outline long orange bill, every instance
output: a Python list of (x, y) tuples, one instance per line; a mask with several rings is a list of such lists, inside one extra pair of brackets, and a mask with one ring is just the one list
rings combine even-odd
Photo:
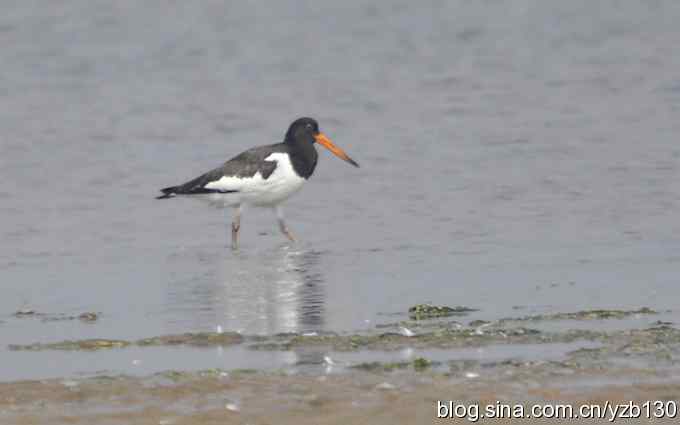
[(333, 154), (356, 167), (360, 165), (350, 158), (343, 150), (338, 147), (324, 134), (320, 132), (315, 136), (316, 142), (322, 145), (332, 152)]

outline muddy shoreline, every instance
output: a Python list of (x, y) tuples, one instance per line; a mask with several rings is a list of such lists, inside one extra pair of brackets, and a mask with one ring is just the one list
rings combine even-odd
[[(492, 373), (473, 375), (404, 369), (390, 372), (360, 371), (336, 375), (310, 376), (288, 376), (283, 374), (242, 371), (204, 371), (196, 373), (166, 372), (142, 378), (119, 376), (103, 376), (84, 379), (56, 379), (40, 381), (25, 381), (0, 384), (0, 422), (10, 424), (102, 424), (125, 423), (148, 424), (347, 424), (431, 423), (435, 421), (436, 400), (452, 400), (457, 403), (486, 405), (498, 402), (519, 403), (528, 406), (534, 403), (566, 403), (570, 405), (637, 402), (642, 403), (648, 400), (680, 400), (680, 379), (666, 376), (660, 372), (623, 368), (607, 370), (590, 369), (540, 376), (541, 365), (525, 365), (512, 373), (500, 366)], [(676, 423), (676, 419), (667, 418), (654, 423)]]
[[(234, 332), (205, 332), (164, 335), (134, 340), (91, 339), (8, 345), (11, 352), (87, 352), (94, 356), (117, 350), (162, 348), (166, 350), (215, 348), (229, 350), (238, 347), (254, 354), (265, 352), (313, 353), (312, 357), (301, 355), (293, 366), (266, 369), (212, 369), (197, 371), (175, 369), (138, 376), (111, 373), (94, 376), (8, 382), (0, 384), (0, 422), (16, 424), (70, 424), (103, 423), (184, 424), (241, 423), (262, 424), (427, 423), (433, 421), (437, 399), (485, 405), (501, 401), (522, 404), (545, 403), (590, 404), (680, 400), (680, 331), (672, 323), (655, 320), (657, 312), (647, 308), (632, 310), (596, 310), (507, 318), (493, 321), (477, 320), (464, 324), (465, 309), (421, 306), (411, 311), (407, 319), (378, 326), (366, 333), (285, 333), (268, 336), (244, 335)], [(540, 347), (566, 347), (560, 355), (530, 360), (510, 354), (493, 359), (488, 355), (460, 357), (461, 350), (489, 350), (503, 346), (515, 347), (510, 353), (529, 352)], [(640, 318), (640, 328), (615, 330), (573, 329), (569, 324), (622, 320), (629, 318)], [(413, 354), (396, 361), (387, 359), (386, 353), (437, 353), (437, 358)], [(550, 329), (552, 322), (567, 323), (563, 329)], [(338, 360), (345, 355), (354, 355), (353, 360)]]

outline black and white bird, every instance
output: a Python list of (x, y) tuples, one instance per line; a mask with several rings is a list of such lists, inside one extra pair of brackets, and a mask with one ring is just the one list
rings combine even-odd
[(284, 141), (280, 143), (252, 148), (227, 161), (223, 165), (180, 185), (161, 189), (162, 195), (156, 199), (166, 199), (181, 195), (189, 195), (207, 200), (211, 203), (226, 207), (236, 208), (231, 226), (232, 248), (237, 248), (241, 216), (244, 206), (270, 207), (276, 211), (280, 230), (291, 242), (295, 239), (285, 223), (281, 203), (298, 191), (314, 172), (319, 157), (313, 143), (319, 143), (340, 158), (357, 167), (360, 166), (320, 131), (317, 121), (311, 118), (299, 118), (292, 123), (285, 135)]

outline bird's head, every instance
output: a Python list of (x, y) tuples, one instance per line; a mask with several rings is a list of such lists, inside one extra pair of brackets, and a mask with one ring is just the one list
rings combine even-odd
[(317, 121), (312, 118), (304, 117), (296, 120), (291, 124), (286, 134), (285, 139), (286, 143), (298, 143), (303, 142), (314, 143), (318, 143), (332, 152), (333, 154), (356, 167), (360, 166), (353, 160), (341, 149), (334, 144), (325, 134), (321, 132)]

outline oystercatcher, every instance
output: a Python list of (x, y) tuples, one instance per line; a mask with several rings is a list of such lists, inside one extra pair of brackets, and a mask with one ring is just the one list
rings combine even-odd
[(319, 130), (318, 121), (306, 117), (295, 120), (290, 126), (285, 135), (284, 141), (280, 143), (252, 148), (227, 161), (221, 166), (183, 184), (161, 189), (162, 195), (156, 199), (166, 199), (179, 195), (190, 195), (205, 199), (221, 206), (235, 208), (232, 224), (232, 248), (237, 249), (241, 214), (245, 205), (273, 208), (276, 212), (280, 231), (291, 241), (295, 239), (285, 223), (281, 203), (301, 188), (303, 184), (314, 172), (318, 157), (314, 144), (319, 143), (343, 160), (359, 168), (359, 165)]

